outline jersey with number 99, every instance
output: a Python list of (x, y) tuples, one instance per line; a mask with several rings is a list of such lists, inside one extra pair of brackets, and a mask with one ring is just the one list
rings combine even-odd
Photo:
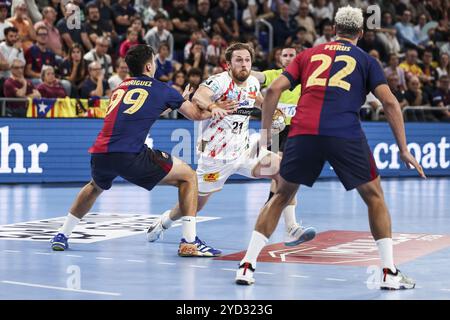
[(250, 75), (246, 81), (246, 86), (238, 86), (227, 72), (222, 72), (207, 79), (201, 85), (213, 91), (212, 101), (219, 101), (232, 100), (239, 101), (239, 105), (236, 111), (232, 114), (225, 117), (221, 120), (208, 119), (201, 122), (200, 144), (203, 155), (209, 157), (224, 160), (232, 160), (238, 158), (248, 148), (249, 140), (249, 120), (251, 112), (253, 111), (256, 98), (260, 93), (260, 86), (259, 82), (255, 77)]
[(112, 93), (103, 126), (94, 144), (89, 150), (90, 153), (100, 153), (121, 152), (140, 153), (144, 148), (144, 143), (150, 129), (153, 124), (159, 117), (162, 112), (169, 108), (174, 109), (180, 108), (184, 101), (184, 99), (179, 92), (165, 83), (159, 81), (147, 76), (142, 76), (125, 79)]
[(364, 137), (359, 118), (359, 111), (365, 100), (368, 93), (373, 92), (378, 85), (387, 83), (382, 68), (376, 60), (358, 47), (345, 40), (338, 40), (317, 46), (299, 53), (283, 73), (290, 81), (293, 89), (299, 82), (302, 86), (302, 94), (298, 102), (296, 113), (291, 122), (289, 137), (299, 135), (322, 135), (353, 139)]

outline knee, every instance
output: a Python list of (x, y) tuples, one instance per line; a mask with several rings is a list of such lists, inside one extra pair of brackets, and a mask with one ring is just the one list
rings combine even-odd
[(97, 194), (101, 194), (103, 192), (103, 188), (102, 190), (92, 179), (88, 184), (88, 185), (91, 189), (93, 193)]
[(191, 184), (196, 184), (197, 182), (197, 178), (196, 173), (192, 168), (187, 165), (185, 165), (184, 172), (182, 178), (183, 181), (188, 183)]

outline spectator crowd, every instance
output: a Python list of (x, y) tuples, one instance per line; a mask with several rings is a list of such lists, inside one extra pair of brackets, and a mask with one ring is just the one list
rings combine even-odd
[[(189, 82), (195, 89), (206, 77), (226, 70), (225, 49), (232, 42), (239, 41), (251, 44), (255, 51), (254, 70), (281, 68), (280, 55), (282, 46), (293, 46), (299, 51), (333, 40), (333, 17), (338, 8), (349, 4), (361, 8), (365, 13), (370, 5), (379, 5), (380, 19), (378, 26), (366, 30), (357, 45), (376, 59), (385, 71), (388, 84), (403, 108), (408, 107), (406, 118), (411, 121), (450, 121), (450, 112), (444, 109), (434, 110), (413, 107), (433, 106), (442, 107), (450, 105), (450, 47), (449, 0), (203, 0), (0, 0), (0, 96), (10, 98), (60, 98), (68, 96), (74, 98), (107, 97), (129, 74), (124, 58), (128, 50), (136, 44), (150, 44), (157, 53), (155, 78), (168, 83), (181, 92)], [(5, 116), (24, 117), (27, 108), (11, 101), (7, 106)], [(361, 115), (367, 119), (380, 105), (376, 98), (369, 95), (366, 104), (368, 113)], [(260, 21), (268, 22), (272, 26), (273, 34), (262, 24), (256, 28)]]

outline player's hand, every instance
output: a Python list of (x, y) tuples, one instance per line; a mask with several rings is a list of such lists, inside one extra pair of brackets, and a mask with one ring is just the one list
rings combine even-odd
[(214, 108), (220, 108), (227, 111), (229, 115), (236, 111), (239, 105), (239, 102), (235, 100), (226, 100), (224, 101), (217, 101), (212, 105), (208, 108), (211, 110)]
[(421, 177), (425, 179), (426, 177), (426, 175), (425, 175), (422, 167), (417, 161), (413, 155), (408, 151), (406, 151), (400, 153), (400, 157), (405, 164), (407, 168), (409, 168), (414, 167)]
[(185, 88), (185, 89), (182, 94), (183, 98), (186, 100), (188, 100), (190, 96), (193, 92), (194, 90), (190, 85), (189, 83)]

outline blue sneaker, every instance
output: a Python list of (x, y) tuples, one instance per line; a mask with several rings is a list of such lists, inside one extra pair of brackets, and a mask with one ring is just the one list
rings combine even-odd
[(58, 233), (51, 241), (51, 245), (53, 250), (56, 251), (64, 251), (69, 248), (68, 242), (68, 238), (62, 233)]
[(311, 240), (315, 237), (316, 233), (316, 232), (315, 228), (311, 227), (304, 227), (297, 223), (291, 227), (286, 233), (285, 246), (296, 246), (300, 244)]
[(194, 242), (188, 243), (184, 238), (182, 239), (179, 246), (178, 255), (184, 257), (216, 257), (220, 256), (222, 252), (209, 246), (203, 241), (196, 237)]

